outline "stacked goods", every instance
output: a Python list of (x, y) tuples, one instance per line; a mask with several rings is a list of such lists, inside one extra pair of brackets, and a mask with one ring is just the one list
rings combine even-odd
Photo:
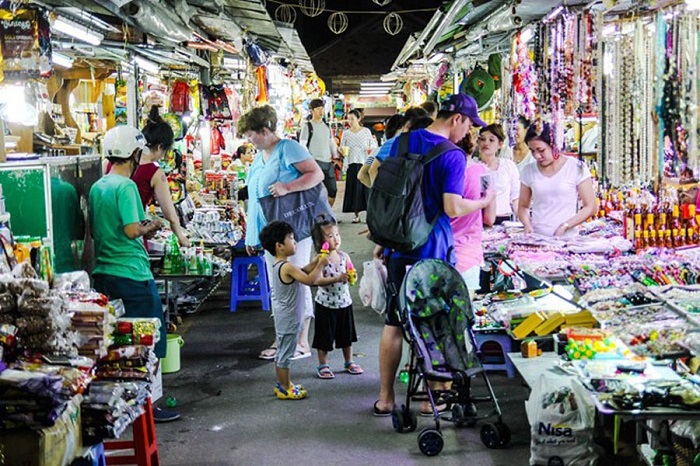
[(7, 369), (0, 373), (0, 430), (20, 428), (40, 428), (53, 426), (56, 421), (67, 407), (72, 397), (70, 388), (74, 387), (79, 390), (87, 383), (84, 374), (78, 374), (68, 369), (64, 377), (63, 368), (56, 366), (49, 366), (43, 371)]
[(157, 368), (157, 359), (153, 351), (154, 345), (160, 340), (160, 320), (156, 318), (119, 318), (116, 324), (116, 328), (113, 338), (114, 344), (105, 356), (98, 361), (96, 376), (99, 380), (116, 381), (137, 381), (150, 383), (154, 381), (155, 372)]
[(90, 385), (89, 390), (85, 395), (81, 407), (83, 436), (86, 443), (96, 443), (108, 438), (118, 438), (133, 421), (143, 413), (143, 405), (149, 395), (146, 383), (138, 382), (124, 382), (116, 383), (104, 381), (95, 381)]
[(71, 316), (71, 324), (73, 329), (78, 332), (79, 336), (78, 350), (80, 355), (96, 358), (104, 356), (112, 342), (112, 334), (116, 320), (104, 295), (97, 293), (68, 293), (68, 311)]
[(45, 354), (59, 354), (76, 355), (77, 334), (70, 329), (70, 317), (67, 312), (64, 298), (57, 292), (50, 291), (48, 282), (37, 279), (36, 273), (29, 263), (25, 262), (18, 265), (13, 271), (14, 276), (6, 275), (0, 276), (0, 325), (7, 324), (16, 327), (16, 345), (22, 349)]

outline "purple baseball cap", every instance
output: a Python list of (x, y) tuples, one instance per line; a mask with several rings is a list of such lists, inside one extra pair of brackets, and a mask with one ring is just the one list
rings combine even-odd
[(446, 100), (441, 103), (440, 111), (459, 113), (470, 118), (474, 125), (480, 127), (484, 127), (488, 126), (484, 121), (479, 118), (477, 102), (473, 97), (463, 93), (456, 93), (458, 94), (453, 94)]

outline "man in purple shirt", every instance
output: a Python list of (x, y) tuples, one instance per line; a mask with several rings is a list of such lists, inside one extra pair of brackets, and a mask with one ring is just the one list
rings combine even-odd
[[(483, 202), (485, 206), (495, 194), (490, 193), (480, 201), (465, 200), (462, 195), (466, 162), (465, 154), (461, 149), (455, 148), (446, 152), (427, 165), (424, 171), (422, 191), (426, 218), (438, 217), (426, 243), (420, 247), (408, 252), (384, 251), (379, 245), (375, 249), (375, 256), (385, 255), (387, 260), (389, 296), (384, 328), (381, 336), (379, 354), (380, 378), (380, 393), (373, 410), (374, 416), (389, 416), (394, 406), (395, 397), (394, 384), (397, 370), (401, 360), (403, 338), (398, 315), (398, 295), (407, 267), (424, 258), (435, 258), (454, 263), (453, 252), (454, 242), (449, 219), (474, 211), (474, 202)], [(427, 128), (411, 132), (409, 143), (409, 152), (426, 154), (434, 147), (447, 139), (455, 143), (460, 142), (474, 125), (482, 127), (487, 126), (478, 116), (476, 100), (465, 94), (454, 94), (441, 104), (436, 120)], [(376, 173), (381, 162), (389, 156), (395, 156), (399, 145), (394, 139), (388, 154), (378, 154), (369, 174)]]

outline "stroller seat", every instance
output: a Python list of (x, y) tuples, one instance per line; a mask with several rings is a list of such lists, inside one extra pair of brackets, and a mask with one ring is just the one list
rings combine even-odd
[[(419, 447), (424, 454), (431, 456), (438, 454), (443, 445), (440, 423), (441, 419), (455, 423), (458, 427), (473, 425), (479, 420), (496, 417), (497, 423), (483, 425), (481, 435), (485, 445), (492, 448), (505, 446), (511, 437), (508, 428), (502, 423), (500, 407), (481, 362), (471, 325), (474, 317), (467, 287), (459, 272), (446, 262), (434, 259), (418, 261), (407, 273), (402, 284), (399, 296), (399, 313), (405, 338), (410, 345), (409, 377), (406, 404), (392, 412), (393, 428), (398, 432), (407, 432), (415, 430), (417, 423), (416, 416), (410, 409), (411, 401), (429, 401), (434, 415), (436, 429), (424, 429), (418, 437)], [(471, 393), (471, 379), (478, 376), (483, 377), (489, 396), (475, 397)], [(495, 408), (483, 415), (478, 414), (475, 403), (488, 400)], [(452, 407), (449, 417), (438, 412), (437, 405), (447, 405)], [(452, 382), (451, 387), (443, 387), (448, 382)], [(443, 383), (441, 388), (434, 383)]]

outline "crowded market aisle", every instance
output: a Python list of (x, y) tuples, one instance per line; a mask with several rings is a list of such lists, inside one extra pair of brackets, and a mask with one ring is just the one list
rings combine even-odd
[[(330, 465), (418, 464), (429, 461), (419, 450), (416, 439), (420, 430), (433, 424), (431, 418), (420, 417), (417, 432), (400, 435), (393, 431), (390, 418), (373, 417), (371, 408), (378, 394), (378, 343), (382, 325), (381, 319), (374, 311), (362, 307), (356, 285), (352, 290), (359, 341), (354, 347), (356, 359), (366, 372), (361, 376), (341, 372), (342, 356), (338, 350), (331, 353), (331, 366), (336, 372), (336, 379), (322, 380), (316, 376), (317, 355), (294, 362), (294, 382), (303, 384), (309, 391), (309, 398), (296, 402), (279, 401), (273, 393), (274, 379), (273, 362), (257, 359), (258, 352), (274, 337), (273, 321), (257, 306), (246, 307), (235, 313), (228, 313), (228, 289), (222, 289), (181, 329), (185, 342), (182, 351), (182, 368), (180, 372), (164, 376), (165, 394), (176, 397), (182, 420), (157, 426), (159, 449), (163, 465), (321, 464)], [(446, 445), (440, 456), (429, 460), (434, 464), (463, 464), (468, 457), (470, 465), (527, 464), (530, 436), (523, 403), (528, 394), (518, 378), (508, 379), (502, 373), (492, 373), (491, 379), (514, 438), (507, 450), (488, 450), (479, 439), (479, 427), (457, 430), (449, 423), (441, 423)], [(344, 248), (358, 264), (370, 258), (371, 245), (358, 234), (367, 225), (351, 223), (352, 213), (339, 215)], [(397, 381), (399, 396), (404, 397), (406, 386)]]

